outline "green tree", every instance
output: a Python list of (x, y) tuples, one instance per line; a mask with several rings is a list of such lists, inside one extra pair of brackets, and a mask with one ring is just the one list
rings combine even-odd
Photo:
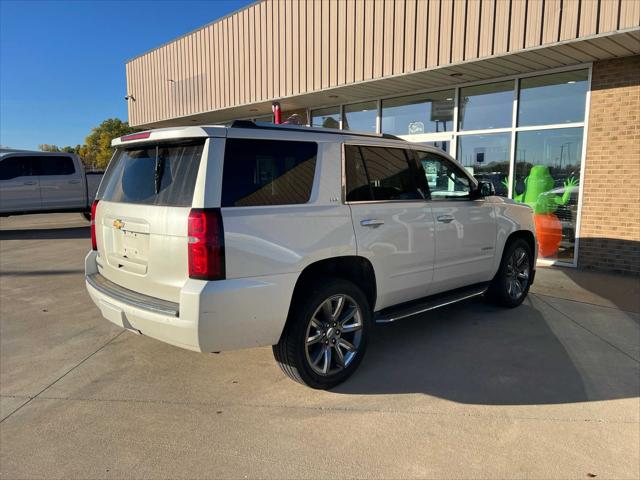
[(128, 123), (116, 118), (112, 118), (104, 121), (97, 127), (93, 128), (91, 133), (85, 138), (85, 144), (75, 153), (79, 154), (86, 164), (93, 165), (97, 168), (105, 169), (112, 156), (113, 150), (111, 147), (111, 141), (115, 138), (137, 131), (137, 130), (129, 126)]
[(61, 152), (60, 148), (56, 145), (52, 144), (40, 144), (39, 146), (38, 144), (38, 149), (45, 152)]

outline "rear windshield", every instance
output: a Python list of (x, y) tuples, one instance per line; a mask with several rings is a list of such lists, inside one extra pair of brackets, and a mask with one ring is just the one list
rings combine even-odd
[(204, 145), (204, 140), (177, 143), (138, 146), (122, 149), (118, 149), (101, 184), (98, 198), (114, 202), (166, 206), (191, 207), (197, 174)]

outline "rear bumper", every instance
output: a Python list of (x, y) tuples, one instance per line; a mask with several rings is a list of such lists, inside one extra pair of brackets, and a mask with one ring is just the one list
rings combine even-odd
[(286, 320), (294, 286), (298, 275), (294, 273), (260, 277), (214, 281), (187, 280), (181, 291), (179, 303), (167, 302), (130, 291), (110, 282), (99, 274), (95, 262), (95, 252), (90, 252), (85, 261), (86, 277), (86, 287), (91, 298), (106, 319), (121, 327), (179, 347), (201, 352), (209, 352), (272, 345), (278, 342)]

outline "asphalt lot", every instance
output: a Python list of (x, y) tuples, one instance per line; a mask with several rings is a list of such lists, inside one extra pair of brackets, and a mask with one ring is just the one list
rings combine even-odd
[(367, 356), (355, 377), (332, 392), (313, 391), (287, 380), (275, 365), (270, 348), (208, 354), (192, 353), (120, 330), (101, 318), (84, 290), (83, 259), (90, 243), (88, 223), (75, 214), (3, 218), (0, 222), (0, 478), (199, 478), (592, 478), (640, 478), (640, 293), (638, 279), (559, 269), (540, 269), (534, 291), (517, 310), (501, 310), (478, 301), (445, 308), (425, 316), (377, 328)]

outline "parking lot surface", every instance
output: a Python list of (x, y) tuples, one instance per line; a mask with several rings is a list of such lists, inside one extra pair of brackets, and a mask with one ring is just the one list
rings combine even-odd
[(366, 359), (352, 379), (331, 392), (314, 391), (287, 380), (278, 369), (268, 348), (200, 355), (120, 330), (102, 318), (84, 291), (83, 260), (90, 243), (88, 224), (77, 213), (3, 218), (0, 222), (0, 478), (592, 478), (640, 478), (640, 327), (638, 279), (563, 269), (540, 269), (530, 297), (516, 310), (501, 310), (476, 300), (375, 329)]

